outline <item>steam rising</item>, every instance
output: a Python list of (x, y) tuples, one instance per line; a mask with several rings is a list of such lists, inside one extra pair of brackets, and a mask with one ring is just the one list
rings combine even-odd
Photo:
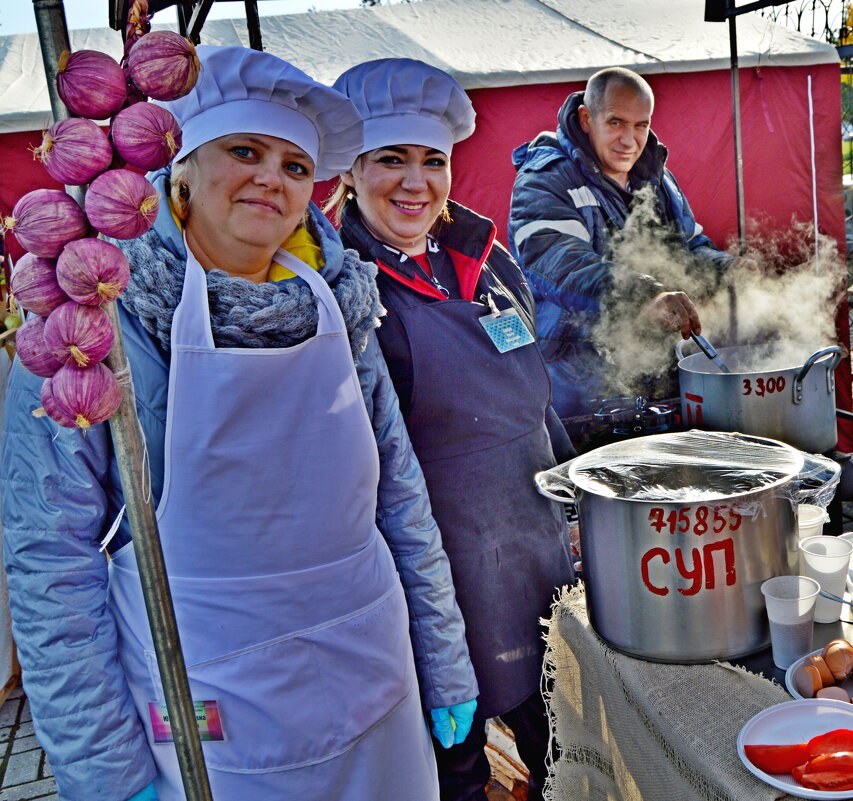
[[(833, 239), (819, 233), (819, 274), (816, 270), (813, 224), (793, 221), (789, 230), (762, 235), (759, 222), (750, 224), (747, 255), (759, 265), (758, 271), (737, 263), (726, 271), (690, 253), (671, 226), (662, 226), (657, 198), (651, 185), (637, 191), (625, 227), (611, 237), (611, 258), (614, 263), (614, 286), (592, 335), (593, 343), (606, 360), (610, 395), (645, 395), (655, 399), (678, 396), (674, 348), (680, 337), (679, 332), (663, 331), (641, 312), (650, 294), (640, 289), (630, 275), (638, 273), (654, 277), (666, 291), (683, 290), (696, 305), (702, 324), (702, 333), (719, 349), (727, 346), (766, 343), (775, 345), (773, 358), (779, 360), (784, 343), (800, 343), (791, 359), (802, 361), (803, 344), (810, 352), (836, 343), (835, 322), (838, 305), (846, 288), (846, 269)], [(778, 369), (782, 366), (777, 362), (753, 369)], [(697, 351), (691, 342), (685, 349), (685, 354)], [(729, 252), (736, 252), (737, 242), (729, 245)], [(736, 330), (729, 324), (733, 318)]]

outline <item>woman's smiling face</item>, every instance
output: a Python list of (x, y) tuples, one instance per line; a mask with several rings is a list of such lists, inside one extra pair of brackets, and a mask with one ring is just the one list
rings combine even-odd
[(438, 150), (417, 145), (392, 145), (369, 151), (358, 158), (352, 170), (341, 176), (344, 183), (354, 188), (361, 217), (367, 228), (380, 240), (410, 255), (417, 255), (425, 251), (427, 234), (443, 210), (451, 188), (450, 158)]
[(292, 234), (303, 218), (312, 194), (314, 169), (313, 161), (300, 147), (286, 140), (262, 134), (234, 134), (221, 137), (199, 147), (196, 152), (191, 191), (191, 201), (186, 226), (188, 238), (200, 243), (204, 251), (213, 256), (218, 252), (225, 254), (238, 248), (267, 251), (271, 254)]

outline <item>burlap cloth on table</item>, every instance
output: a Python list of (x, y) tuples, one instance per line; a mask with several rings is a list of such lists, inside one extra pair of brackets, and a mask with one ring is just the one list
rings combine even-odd
[(570, 589), (564, 587), (553, 607), (551, 621), (547, 624), (545, 668), (547, 701), (559, 757), (550, 769), (544, 796), (547, 801), (769, 801), (793, 797), (758, 780), (743, 767), (737, 752), (737, 736), (745, 723), (764, 708), (792, 699), (779, 684), (726, 662), (698, 665), (678, 665), (654, 663), (628, 657), (610, 648), (589, 626), (582, 585)]

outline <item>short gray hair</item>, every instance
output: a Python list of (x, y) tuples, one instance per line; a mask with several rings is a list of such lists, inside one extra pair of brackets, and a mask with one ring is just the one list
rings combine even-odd
[(594, 115), (598, 114), (602, 107), (607, 87), (612, 83), (628, 88), (639, 94), (647, 96), (654, 105), (654, 96), (651, 87), (643, 77), (628, 69), (621, 67), (610, 67), (597, 72), (589, 78), (585, 88), (583, 100), (584, 104), (590, 111)]

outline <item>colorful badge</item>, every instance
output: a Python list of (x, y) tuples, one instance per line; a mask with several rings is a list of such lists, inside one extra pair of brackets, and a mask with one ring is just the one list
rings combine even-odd
[[(207, 701), (194, 701), (196, 719), (200, 736), (201, 742), (222, 741), (226, 739), (223, 731), (218, 704), (215, 700)], [(166, 704), (150, 702), (148, 704), (154, 742), (155, 744), (173, 742), (170, 719)]]

